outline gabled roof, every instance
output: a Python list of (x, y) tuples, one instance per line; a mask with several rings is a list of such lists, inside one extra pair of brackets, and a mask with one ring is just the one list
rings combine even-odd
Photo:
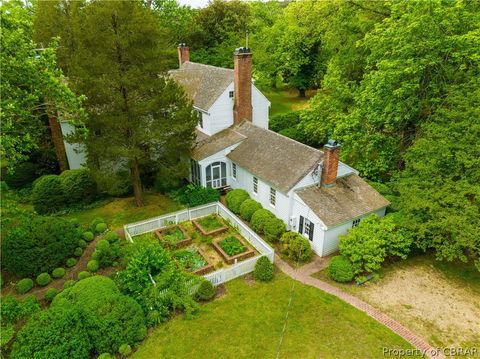
[(246, 137), (230, 128), (224, 130), (219, 132), (212, 136), (207, 135), (197, 129), (197, 137), (195, 145), (192, 151), (192, 158), (197, 161), (204, 159), (224, 149), (242, 141)]
[(231, 160), (282, 192), (286, 193), (317, 165), (323, 157), (323, 152), (298, 142), (269, 130), (258, 127), (247, 121), (245, 121), (231, 128), (247, 138), (227, 155)]
[(183, 87), (187, 94), (192, 100), (195, 106), (203, 110), (208, 111), (213, 104), (217, 99), (233, 81), (234, 75), (234, 70), (223, 68), (186, 61), (188, 62), (183, 63), (180, 69), (169, 71), (169, 74)]
[(337, 179), (335, 187), (329, 188), (319, 187), (315, 185), (300, 189), (296, 191), (298, 195), (322, 221), (328, 228), (345, 223), (366, 214), (370, 213), (387, 206), (390, 202), (387, 200), (366, 182), (356, 174), (352, 174), (345, 177)]

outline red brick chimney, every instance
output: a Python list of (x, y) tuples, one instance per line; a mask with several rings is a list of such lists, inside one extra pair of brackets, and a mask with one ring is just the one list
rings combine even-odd
[(252, 87), (251, 83), (252, 79), (252, 54), (249, 49), (245, 47), (242, 47), (235, 50), (234, 55), (234, 122), (238, 123), (244, 120), (252, 121)]
[(181, 67), (184, 62), (189, 61), (189, 47), (184, 43), (180, 43), (178, 46), (178, 53), (179, 63), (179, 67)]
[(324, 145), (324, 156), (322, 173), (321, 180), (321, 185), (324, 187), (334, 187), (336, 181), (338, 168), (340, 148), (340, 144), (336, 141), (331, 139)]

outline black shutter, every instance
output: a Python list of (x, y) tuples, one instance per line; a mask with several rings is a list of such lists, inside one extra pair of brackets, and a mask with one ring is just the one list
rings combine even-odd
[(309, 240), (312, 241), (313, 241), (314, 227), (314, 223), (312, 222), (310, 222)]
[(301, 234), (303, 233), (304, 217), (302, 216), (300, 216), (299, 223), (299, 228), (298, 232)]

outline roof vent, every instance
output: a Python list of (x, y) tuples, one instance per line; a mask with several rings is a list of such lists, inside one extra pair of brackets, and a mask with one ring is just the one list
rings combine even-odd
[(329, 139), (325, 145), (324, 147), (330, 148), (333, 149), (339, 148), (340, 146), (339, 142), (335, 140), (331, 139)]
[(240, 48), (236, 48), (235, 51), (236, 54), (242, 54), (251, 53), (250, 49), (246, 47), (238, 47)]

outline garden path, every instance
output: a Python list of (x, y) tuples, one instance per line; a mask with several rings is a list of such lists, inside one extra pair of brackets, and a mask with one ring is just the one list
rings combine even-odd
[(326, 265), (326, 261), (321, 258), (315, 260), (307, 265), (294, 269), (277, 254), (275, 254), (275, 264), (280, 270), (292, 278), (300, 282), (317, 288), (335, 296), (367, 314), (403, 338), (427, 356), (436, 359), (445, 358), (445, 356), (435, 348), (431, 346), (423, 339), (415, 334), (405, 327), (382, 312), (369, 304), (352, 295), (345, 292), (340, 289), (318, 279), (311, 277), (311, 274), (319, 271), (322, 267)]

